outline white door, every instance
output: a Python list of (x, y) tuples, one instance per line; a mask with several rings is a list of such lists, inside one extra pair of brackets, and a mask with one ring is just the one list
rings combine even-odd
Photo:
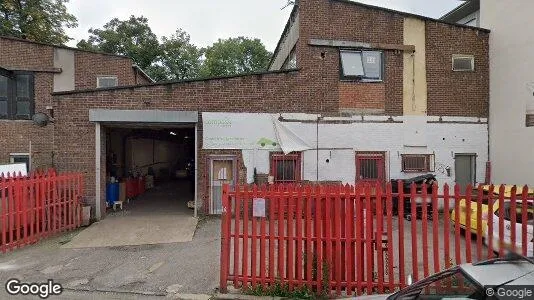
[(235, 183), (234, 158), (212, 158), (210, 165), (210, 214), (222, 214), (222, 192), (224, 184), (229, 184), (232, 189)]

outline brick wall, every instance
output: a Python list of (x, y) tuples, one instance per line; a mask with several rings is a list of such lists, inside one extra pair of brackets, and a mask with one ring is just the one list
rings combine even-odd
[[(0, 164), (5, 164), (10, 162), (10, 153), (30, 153), (31, 147), (32, 161), (32, 168), (50, 168), (53, 164), (53, 159), (52, 154), (54, 125), (52, 124), (43, 128), (36, 127), (30, 120), (0, 120), (0, 132), (2, 132), (0, 140)], [(20, 69), (40, 69), (53, 68), (53, 47), (45, 45), (30, 43), (23, 41), (0, 38), (0, 66), (9, 68)], [(53, 73), (38, 72), (34, 74), (34, 78), (35, 112), (46, 112), (45, 106), (52, 104), (53, 78)]]
[[(55, 125), (52, 123), (40, 129), (29, 120), (0, 120), (0, 130), (3, 134), (0, 140), (0, 164), (9, 163), (10, 153), (29, 153), (31, 143), (32, 169), (44, 169), (54, 166), (54, 155), (61, 155), (61, 151), (54, 153), (53, 150)], [(77, 51), (75, 55), (75, 89), (96, 88), (96, 75), (119, 75), (119, 85), (136, 85), (136, 73), (132, 66), (132, 59), (109, 55)], [(46, 45), (23, 40), (0, 37), (0, 67), (26, 70), (47, 69), (54, 68), (54, 46)], [(44, 72), (35, 72), (34, 79), (35, 112), (47, 113), (46, 106), (52, 104), (52, 98), (54, 73)], [(137, 79), (142, 83), (149, 83), (144, 77), (139, 75)]]
[(82, 89), (92, 89), (97, 87), (97, 77), (100, 76), (110, 75), (117, 76), (119, 86), (136, 85), (136, 72), (132, 67), (133, 61), (130, 59), (111, 55), (99, 54), (79, 51), (75, 53), (75, 88), (79, 90)]
[[(87, 188), (87, 198), (94, 205), (95, 159), (95, 125), (89, 122), (89, 109), (94, 108), (123, 109), (148, 109), (210, 111), (247, 112), (299, 112), (316, 113), (321, 112), (327, 115), (337, 115), (338, 106), (326, 106), (322, 101), (323, 87), (310, 87), (306, 83), (310, 79), (295, 71), (268, 74), (244, 76), (231, 78), (142, 87), (55, 95), (56, 126), (55, 137), (55, 165), (61, 171), (84, 171)], [(205, 162), (210, 152), (202, 150), (202, 131), (201, 120), (199, 120), (199, 174), (205, 176)], [(201, 177), (199, 184), (199, 199), (207, 198), (205, 177)], [(244, 171), (241, 178), (243, 183), (246, 174)]]
[[(315, 0), (301, 0), (299, 8), (301, 16), (300, 21), (300, 36), (297, 48), (297, 63), (304, 73), (316, 74), (325, 81), (324, 85), (330, 87), (334, 92), (325, 101), (340, 101), (340, 109), (375, 109), (380, 106), (387, 115), (402, 115), (402, 55), (391, 51), (384, 51), (385, 75), (383, 83), (373, 83), (341, 82), (339, 76), (339, 49), (329, 47), (312, 47), (308, 45), (310, 39), (321, 39), (355, 41), (369, 43), (403, 44), (403, 17), (399, 15), (335, 1)], [(326, 53), (325, 59), (321, 59), (321, 53)], [(339, 98), (339, 96), (347, 97), (349, 94), (351, 98)], [(379, 98), (375, 98), (378, 94)]]
[[(489, 95), (489, 34), (485, 32), (426, 21), (426, 53), (428, 100), (428, 115), (488, 117)], [(474, 55), (475, 63), (475, 72), (458, 72), (452, 71), (452, 54), (459, 54)]]
[(52, 68), (54, 64), (54, 58), (53, 54), (54, 50), (53, 46), (31, 43), (14, 39), (8, 39), (0, 37), (0, 66), (4, 67), (21, 68), (25, 69), (30, 68)]
[(385, 89), (385, 84), (379, 83), (356, 83), (349, 81), (344, 82), (340, 82), (339, 86), (340, 110), (361, 110), (370, 109), (382, 112), (383, 114), (385, 107), (385, 100), (386, 96)]
[[(480, 31), (427, 20), (426, 25), (426, 55), (428, 90), (428, 115), (465, 116), (487, 116), (488, 107), (489, 83), (488, 33)], [(322, 39), (354, 41), (368, 43), (403, 44), (404, 15), (392, 12), (334, 0), (301, 0), (299, 8), (300, 18), (300, 36), (297, 48), (297, 65), (310, 77), (314, 76), (323, 80), (322, 84), (329, 87), (334, 92), (326, 95), (325, 101), (336, 101), (336, 95), (346, 96), (349, 83), (339, 81), (339, 49), (330, 47), (312, 47), (308, 45), (310, 39)], [(384, 64), (385, 68), (384, 86), (385, 94), (383, 107), (386, 115), (403, 115), (403, 57), (401, 52), (385, 50)], [(357, 109), (366, 108), (373, 109), (382, 98), (371, 101), (379, 88), (360, 83), (352, 82), (353, 86), (362, 85), (366, 86), (351, 88), (353, 99), (339, 98), (342, 108), (352, 108)], [(452, 72), (452, 54), (474, 54), (476, 71), (472, 73), (460, 72)], [(325, 59), (321, 59), (321, 53), (326, 53)], [(353, 104), (355, 107), (342, 107)]]

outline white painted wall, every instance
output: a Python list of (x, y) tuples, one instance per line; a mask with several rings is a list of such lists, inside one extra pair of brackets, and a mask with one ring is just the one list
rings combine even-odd
[(75, 90), (75, 65), (74, 52), (73, 50), (58, 48), (54, 48), (54, 68), (61, 68), (61, 73), (54, 73), (54, 87), (53, 91), (56, 92)]
[(490, 39), (490, 151), (493, 175), (492, 181), (496, 183), (521, 184), (534, 185), (534, 127), (525, 127), (526, 110), (530, 109), (534, 112), (534, 37), (532, 12), (534, 11), (534, 1), (528, 0), (503, 1), (497, 0), (485, 0), (480, 2), (481, 26), (491, 30)]
[[(319, 181), (340, 181), (344, 183), (355, 184), (355, 151), (387, 151), (386, 172), (389, 178), (401, 179), (421, 175), (416, 173), (401, 173), (401, 154), (435, 154), (436, 174), (438, 181), (442, 184), (446, 183), (454, 184), (454, 154), (459, 153), (477, 153), (476, 182), (483, 182), (485, 175), (485, 164), (488, 159), (487, 147), (488, 143), (487, 123), (483, 118), (479, 124), (478, 119), (468, 118), (453, 118), (458, 121), (468, 121), (473, 123), (428, 123), (427, 121), (437, 120), (437, 117), (397, 117), (396, 120), (405, 120), (398, 123), (390, 123), (373, 121), (344, 124), (319, 124)], [(247, 178), (249, 183), (253, 181), (253, 170), (255, 166), (258, 173), (269, 173), (269, 151), (263, 150), (243, 150), (244, 163), (247, 168)], [(312, 123), (290, 122), (283, 122), (286, 126), (310, 144), (316, 146), (316, 124)], [(303, 152), (303, 180), (316, 181), (317, 153), (315, 149)], [(450, 167), (452, 171), (450, 178), (446, 173), (445, 167)], [(369, 117), (375, 119), (387, 119), (387, 117)]]
[(480, 27), (480, 11), (477, 11), (459, 20), (457, 23), (460, 24), (477, 27)]
[(296, 17), (290, 26), (289, 30), (283, 41), (280, 44), (277, 55), (274, 59), (272, 64), (268, 70), (279, 70), (282, 68), (285, 61), (289, 55), (291, 51), (295, 46), (298, 40), (299, 36), (299, 24), (300, 26), (299, 18), (299, 14), (297, 13)]

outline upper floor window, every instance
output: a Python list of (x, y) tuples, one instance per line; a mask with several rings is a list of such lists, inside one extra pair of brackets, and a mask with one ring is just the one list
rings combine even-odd
[(117, 76), (98, 76), (97, 79), (97, 88), (105, 88), (114, 87), (118, 86), (118, 80)]
[(363, 81), (383, 81), (383, 51), (371, 51), (363, 50), (359, 51), (349, 50), (340, 50), (341, 79), (357, 79)]
[(472, 55), (453, 55), (452, 61), (452, 65), (453, 71), (474, 71), (474, 56)]
[(30, 119), (34, 111), (34, 79), (33, 74), (19, 74), (15, 73), (10, 77), (0, 75), (0, 119)]

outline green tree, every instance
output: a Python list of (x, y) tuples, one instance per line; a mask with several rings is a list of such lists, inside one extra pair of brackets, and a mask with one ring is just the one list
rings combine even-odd
[(202, 76), (222, 76), (239, 74), (263, 71), (267, 68), (272, 54), (268, 51), (259, 39), (253, 39), (242, 37), (237, 38), (221, 39), (205, 50), (205, 60), (202, 69)]
[(152, 31), (148, 23), (148, 19), (142, 16), (136, 17), (132, 15), (128, 20), (122, 21), (117, 18), (113, 19), (104, 25), (102, 29), (89, 29), (90, 37), (86, 40), (81, 40), (77, 45), (78, 48), (90, 50), (97, 50), (110, 53), (128, 56), (134, 60), (141, 68), (146, 69), (154, 63), (161, 54), (160, 45), (157, 37)]
[(198, 48), (190, 42), (190, 37), (186, 32), (181, 29), (177, 29), (175, 33), (169, 37), (162, 37), (160, 47), (161, 52), (159, 57), (147, 70), (155, 80), (180, 80), (196, 78), (200, 76), (200, 71), (202, 60), (202, 50)]
[(66, 35), (64, 28), (72, 28), (77, 26), (77, 20), (75, 16), (67, 12), (65, 4), (70, 0), (0, 0), (0, 35), (5, 35), (28, 39), (41, 42), (55, 44), (64, 44), (72, 39)]

